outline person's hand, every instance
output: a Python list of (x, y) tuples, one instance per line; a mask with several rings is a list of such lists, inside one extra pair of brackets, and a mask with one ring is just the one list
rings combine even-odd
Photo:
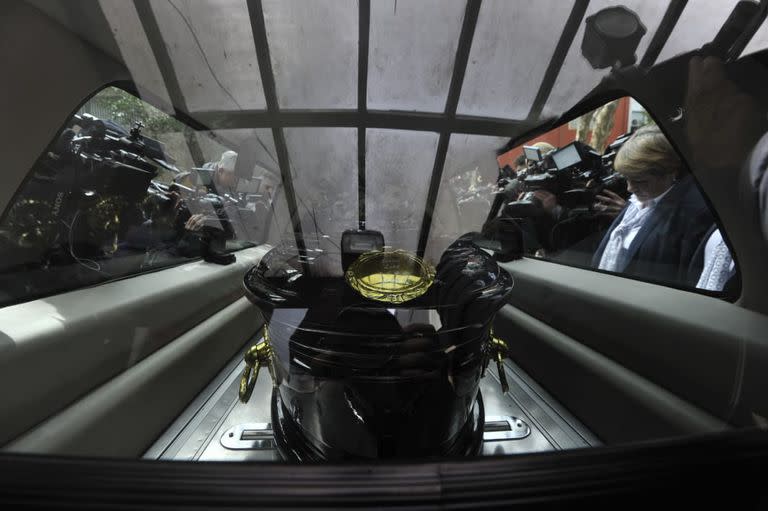
[(611, 190), (604, 189), (601, 194), (596, 195), (597, 202), (593, 206), (594, 211), (607, 216), (616, 216), (623, 210), (626, 205), (626, 200)]
[(548, 191), (544, 190), (537, 190), (533, 194), (541, 203), (544, 210), (551, 213), (556, 208), (557, 204), (557, 199), (555, 195)]
[(182, 199), (181, 194), (177, 191), (172, 191), (168, 193), (168, 197), (173, 201), (173, 205), (174, 209), (179, 209), (181, 205), (182, 201)]
[(194, 214), (189, 218), (185, 224), (185, 229), (194, 232), (199, 231), (203, 227), (205, 219), (205, 214)]
[(755, 101), (728, 78), (724, 64), (719, 58), (694, 56), (689, 63), (688, 82), (685, 103), (686, 133), (693, 156), (694, 169), (738, 169), (760, 134), (760, 113)]

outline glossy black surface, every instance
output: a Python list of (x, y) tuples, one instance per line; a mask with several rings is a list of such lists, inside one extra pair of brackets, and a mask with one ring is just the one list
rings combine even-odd
[(437, 265), (435, 282), (423, 296), (396, 306), (367, 300), (350, 288), (341, 277), (314, 278), (302, 273), (296, 258), (285, 257), (291, 253), (277, 247), (244, 278), (249, 297), (264, 310), (275, 355), (278, 384), (273, 422), (288, 423), (285, 429), (299, 435), (314, 459), (386, 458), (436, 456), (458, 452), (473, 453), (481, 435), (482, 415), (478, 385), (489, 356), (488, 344), (491, 319), (512, 289), (512, 278), (466, 235), (448, 248)]

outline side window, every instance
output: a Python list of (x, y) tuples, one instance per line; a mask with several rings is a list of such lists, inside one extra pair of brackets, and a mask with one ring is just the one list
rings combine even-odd
[(121, 89), (108, 87), (91, 98), (68, 122), (35, 165), (0, 220), (0, 249), (4, 256), (0, 264), (0, 306), (44, 296), (189, 261), (194, 258), (222, 255), (263, 241), (270, 214), (270, 201), (259, 194), (264, 175), (259, 175), (259, 166), (235, 172), (238, 155), (226, 142), (226, 137), (194, 130)]
[(562, 263), (601, 270), (679, 287), (720, 292), (737, 285), (735, 262), (710, 210), (686, 164), (640, 104), (630, 97), (613, 101), (499, 156), (500, 169), (498, 207), (489, 220), (522, 230), (526, 255)]

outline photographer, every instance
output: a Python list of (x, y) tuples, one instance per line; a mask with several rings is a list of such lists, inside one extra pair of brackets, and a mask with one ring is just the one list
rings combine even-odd
[(614, 164), (616, 170), (627, 179), (628, 191), (632, 194), (628, 202), (612, 224), (593, 257), (592, 265), (600, 269), (659, 281), (695, 285), (690, 276), (691, 267), (695, 252), (713, 224), (713, 218), (695, 184), (683, 167), (682, 162), (663, 133), (655, 126), (647, 126), (636, 131), (620, 150)]
[(712, 291), (723, 291), (735, 284), (734, 278), (736, 274), (735, 263), (728, 247), (719, 229), (713, 225), (698, 250), (694, 262), (696, 263), (695, 270), (703, 266), (695, 287)]
[(621, 213), (622, 210), (626, 207), (627, 201), (622, 197), (616, 193), (608, 189), (604, 189), (601, 193), (596, 195), (597, 202), (593, 206), (594, 210), (606, 216), (614, 217)]
[(213, 165), (214, 171), (211, 182), (207, 184), (208, 192), (223, 196), (224, 195), (233, 195), (236, 190), (238, 179), (235, 170), (238, 154), (233, 151), (225, 151), (221, 156), (218, 162)]
[(168, 186), (153, 182), (143, 206), (146, 221), (130, 229), (120, 246), (121, 253), (146, 253), (148, 262), (155, 262), (158, 258), (199, 257), (205, 250), (204, 245), (214, 239), (225, 240), (234, 238), (234, 231), (229, 218), (230, 210), (227, 199), (215, 191), (231, 194), (238, 181), (234, 171), (237, 153), (227, 150), (213, 166), (214, 171), (209, 184), (198, 188), (198, 180), (193, 172), (183, 172), (176, 175), (173, 183)]
[(200, 255), (199, 233), (203, 226), (205, 215), (190, 213), (185, 201), (195, 193), (175, 183), (169, 186), (153, 183), (141, 205), (145, 219), (142, 223), (131, 227), (119, 245), (117, 256), (125, 256), (131, 254), (145, 254), (145, 260), (142, 264), (154, 264), (166, 259), (172, 260), (179, 257), (195, 257)]
[[(533, 252), (537, 257), (543, 257), (554, 249), (551, 243), (551, 233), (553, 228), (562, 217), (567, 214), (567, 209), (558, 203), (556, 195), (547, 189), (539, 189), (529, 193), (528, 198), (537, 201), (541, 206), (539, 214), (535, 216), (521, 220), (521, 225), (529, 252)], [(545, 173), (552, 165), (549, 155), (557, 149), (546, 141), (535, 142), (531, 147), (537, 148), (543, 157), (542, 161), (537, 162), (526, 159), (525, 175), (536, 175)], [(522, 188), (522, 182), (517, 200), (525, 200), (527, 193)]]
[[(556, 149), (554, 146), (546, 142), (541, 141), (533, 144), (530, 147), (536, 148), (540, 151), (541, 155), (545, 158)], [(535, 168), (535, 164), (536, 162), (526, 159), (526, 168), (530, 170), (530, 169)], [(542, 172), (546, 170), (546, 166), (537, 171), (538, 172)]]
[(225, 151), (217, 162), (206, 164), (213, 171), (207, 178), (203, 179), (203, 187), (198, 187), (193, 179), (186, 173), (179, 175), (172, 186), (174, 193), (179, 194), (183, 200), (179, 203), (179, 216), (181, 223), (177, 225), (187, 231), (197, 233), (204, 231), (209, 235), (224, 239), (232, 239), (236, 237), (232, 221), (237, 215), (237, 196), (236, 189), (238, 182), (235, 167), (238, 154), (233, 151)]
[(526, 159), (524, 154), (520, 154), (515, 160), (515, 165), (514, 170), (516, 174), (526, 169), (527, 167), (527, 159)]

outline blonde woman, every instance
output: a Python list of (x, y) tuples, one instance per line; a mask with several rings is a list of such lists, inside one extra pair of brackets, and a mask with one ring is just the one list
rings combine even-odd
[(593, 266), (604, 270), (661, 282), (694, 286), (697, 282), (691, 278), (695, 252), (713, 224), (714, 220), (692, 178), (685, 170), (683, 163), (663, 133), (655, 126), (648, 126), (638, 130), (621, 148), (614, 163), (616, 170), (626, 178), (631, 197), (610, 227), (593, 257)]

